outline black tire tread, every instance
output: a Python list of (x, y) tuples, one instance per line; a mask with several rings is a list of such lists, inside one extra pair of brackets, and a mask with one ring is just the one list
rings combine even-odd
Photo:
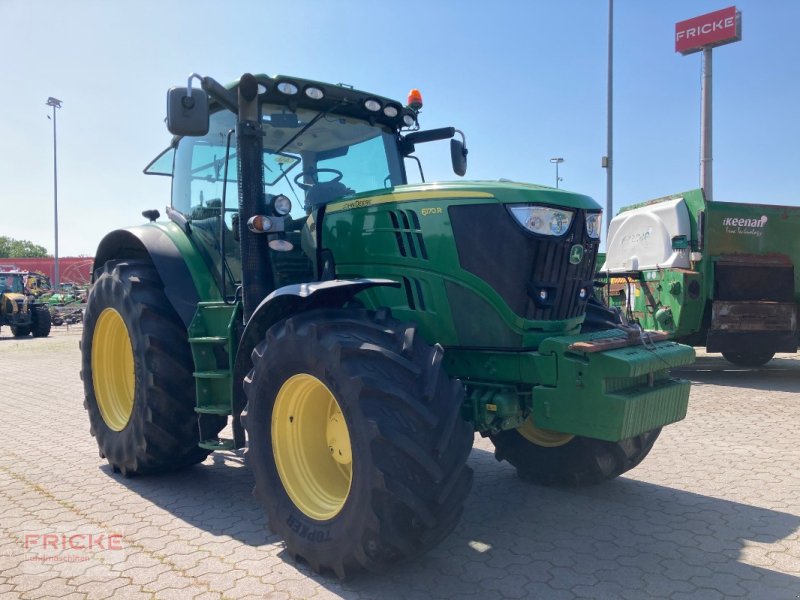
[[(256, 496), (264, 500), (271, 530), (286, 540), (288, 553), (303, 558), (315, 571), (331, 570), (341, 577), (361, 570), (380, 571), (403, 558), (425, 552), (451, 532), (458, 521), (472, 481), (472, 471), (465, 464), (474, 439), (471, 426), (458, 417), (463, 399), (463, 387), (442, 374), (440, 345), (430, 346), (415, 334), (415, 326), (392, 319), (385, 310), (375, 313), (359, 309), (325, 309), (302, 313), (272, 327), (253, 353), (255, 367), (244, 381), (248, 404), (242, 419), (252, 444), (245, 457), (256, 472)], [(350, 540), (341, 540), (335, 553), (293, 535), (270, 492), (258, 475), (259, 467), (253, 464), (252, 440), (259, 436), (247, 415), (254, 400), (262, 396), (254, 383), (261, 375), (261, 365), (269, 362), (272, 356), (299, 351), (306, 346), (328, 356), (356, 391), (355, 403), (366, 421), (362, 432), (368, 436), (373, 472), (369, 479), (372, 513), (361, 517)]]
[(515, 430), (504, 431), (490, 437), (495, 448), (496, 460), (505, 460), (515, 467), (521, 479), (542, 485), (593, 485), (615, 478), (637, 466), (649, 453), (662, 429), (658, 428), (624, 440), (613, 442), (577, 436), (562, 446), (551, 448), (534, 445)]
[[(163, 292), (163, 285), (154, 267), (145, 260), (108, 262), (98, 277), (88, 300), (84, 321), (82, 377), (86, 396), (85, 406), (89, 413), (92, 434), (96, 439), (102, 456), (106, 457), (113, 469), (127, 475), (157, 473), (186, 467), (203, 461), (210, 451), (199, 447), (198, 419), (195, 411), (195, 386), (192, 360), (185, 328)], [(110, 306), (120, 312), (128, 327), (135, 356), (139, 355), (145, 372), (136, 372), (137, 394), (131, 421), (121, 432), (112, 431), (104, 423), (94, 398), (91, 368), (91, 338), (96, 320), (102, 310)], [(205, 430), (222, 430), (225, 418), (203, 415)]]
[(11, 325), (10, 328), (13, 336), (18, 338), (19, 337), (25, 337), (30, 335), (31, 331), (32, 325)]
[(50, 333), (52, 324), (51, 319), (51, 315), (47, 306), (39, 304), (35, 304), (33, 309), (31, 331), (34, 337), (48, 337)]

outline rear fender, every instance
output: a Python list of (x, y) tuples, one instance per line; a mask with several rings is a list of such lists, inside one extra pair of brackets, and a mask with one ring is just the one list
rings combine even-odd
[[(187, 259), (181, 252), (172, 237), (161, 227), (154, 224), (113, 231), (106, 235), (99, 244), (95, 257), (92, 278), (93, 282), (100, 271), (108, 260), (133, 259), (149, 260), (154, 266), (163, 282), (165, 294), (187, 329), (195, 313), (198, 302), (202, 300), (215, 300), (214, 294), (204, 293), (202, 298), (195, 280), (200, 274), (190, 272)], [(203, 279), (210, 277), (209, 273)]]
[(23, 308), (21, 312), (27, 312), (27, 297), (23, 294), (8, 292), (2, 295), (4, 301), (10, 301), (12, 308), (12, 313), (16, 313), (19, 312), (18, 302), (21, 301), (23, 302)]

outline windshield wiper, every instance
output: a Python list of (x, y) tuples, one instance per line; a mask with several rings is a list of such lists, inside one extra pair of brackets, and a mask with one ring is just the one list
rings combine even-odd
[(335, 105), (327, 110), (319, 112), (280, 148), (274, 153), (278, 154), (287, 148), (287, 147), (301, 136), (311, 127), (323, 117), (329, 113), (335, 108), (339, 108), (342, 104), (340, 103)]

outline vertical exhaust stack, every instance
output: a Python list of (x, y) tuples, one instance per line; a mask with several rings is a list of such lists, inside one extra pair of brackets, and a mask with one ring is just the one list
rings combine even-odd
[(239, 195), (239, 233), (241, 245), (243, 301), (243, 316), (246, 323), (260, 302), (274, 287), (269, 251), (266, 238), (250, 231), (246, 225), (252, 216), (266, 213), (266, 203), (264, 198), (262, 129), (260, 119), (258, 97), (258, 84), (254, 76), (248, 73), (241, 77), (238, 89), (238, 105), (237, 144)]

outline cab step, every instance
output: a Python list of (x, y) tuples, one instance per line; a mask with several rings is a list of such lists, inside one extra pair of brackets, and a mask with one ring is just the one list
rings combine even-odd
[[(244, 433), (238, 418), (242, 404), (240, 386), (235, 386), (233, 380), (233, 366), (235, 361), (242, 310), (241, 303), (230, 304), (220, 301), (199, 303), (188, 332), (189, 341), (194, 361), (194, 377), (196, 385), (195, 411), (198, 416), (200, 446), (210, 450), (240, 448), (245, 446)], [(216, 436), (220, 421), (213, 416), (224, 417), (232, 416), (233, 439), (219, 441)], [(211, 426), (218, 428), (212, 432)], [(204, 427), (210, 428), (204, 432)]]

